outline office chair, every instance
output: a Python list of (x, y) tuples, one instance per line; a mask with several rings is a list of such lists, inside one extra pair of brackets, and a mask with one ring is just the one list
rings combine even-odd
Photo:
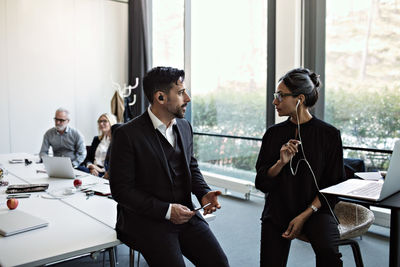
[(344, 167), (346, 180), (347, 179), (354, 178), (355, 176), (355, 172), (365, 172), (366, 170), (364, 160), (355, 158), (345, 158), (343, 159), (344, 163)]
[[(135, 257), (134, 253), (134, 249), (130, 248), (129, 249), (129, 265), (130, 267), (134, 267), (134, 261)], [(137, 267), (139, 267), (140, 261), (140, 252), (138, 252)]]
[[(115, 254), (112, 254), (112, 253), (111, 249), (104, 250), (103, 253), (103, 267), (105, 266), (105, 255), (108, 250), (110, 257), (110, 261), (112, 261), (114, 257), (116, 262), (118, 265), (117, 252), (117, 245), (114, 249)], [(128, 247), (129, 249), (129, 265), (130, 267), (134, 267), (134, 260), (135, 258), (134, 251), (132, 248)], [(140, 252), (138, 252), (137, 267), (139, 267), (140, 261)], [(93, 255), (92, 258), (95, 258)]]
[[(336, 204), (334, 211), (341, 225), (340, 236), (340, 241), (338, 242), (338, 246), (346, 245), (350, 245), (352, 249), (355, 262), (357, 267), (364, 267), (361, 252), (357, 241), (356, 241), (351, 238), (360, 237), (365, 233), (366, 233), (371, 225), (374, 221), (374, 215), (372, 211), (360, 205), (347, 202), (341, 201)], [(300, 235), (298, 239), (309, 243), (309, 241), (305, 235)]]

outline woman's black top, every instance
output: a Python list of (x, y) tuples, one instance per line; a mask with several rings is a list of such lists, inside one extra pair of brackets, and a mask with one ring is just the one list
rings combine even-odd
[(92, 141), (91, 145), (88, 150), (87, 153), (86, 157), (84, 161), (81, 165), (85, 166), (85, 168), (88, 163), (94, 164), (96, 150), (101, 141), (99, 137), (100, 136), (95, 136)]
[[(287, 143), (291, 139), (299, 139), (297, 132), (297, 124), (292, 123), (289, 119), (284, 122), (275, 125), (269, 128), (263, 137), (261, 148), (256, 165), (257, 176), (255, 182), (256, 188), (265, 193), (266, 197), (265, 205), (261, 220), (269, 220), (284, 231), (288, 225), (290, 221), (306, 209), (312, 202), (317, 194), (319, 194), (311, 172), (305, 161), (301, 161), (299, 165), (297, 174), (293, 176), (290, 169), (290, 163), (287, 163), (276, 177), (268, 177), (267, 172), (280, 158), (280, 150), (283, 144)], [(318, 186), (322, 189), (338, 183), (344, 180), (343, 155), (340, 131), (331, 125), (313, 117), (311, 120), (300, 125), (300, 131), (302, 143), (298, 148), (299, 152), (293, 157), (292, 166), (294, 171), (298, 161), (303, 158), (300, 146), (303, 146), (305, 155), (315, 175)], [(325, 199), (320, 194), (319, 198), (322, 204), (321, 209), (317, 212), (329, 212)], [(333, 209), (336, 202), (336, 198), (325, 194)]]

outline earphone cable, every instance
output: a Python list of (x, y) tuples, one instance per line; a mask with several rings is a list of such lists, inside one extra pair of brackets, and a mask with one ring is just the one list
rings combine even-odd
[(323, 193), (321, 193), (319, 187), (314, 173), (311, 166), (310, 165), (306, 158), (304, 151), (303, 144), (301, 136), (299, 118), (297, 109), (298, 105), (297, 104), (296, 109), (297, 125), (299, 138), (301, 143), (301, 150), (303, 155), (303, 159), (301, 159), (297, 162), (295, 171), (293, 171), (292, 165), (292, 161), (293, 157), (291, 157), (290, 162), (290, 168), (293, 176), (295, 176), (297, 173), (299, 165), (301, 161), (305, 161), (313, 177), (315, 185), (319, 193), (322, 195), (326, 202), (330, 211), (338, 226), (340, 232), (341, 230), (341, 225), (339, 221), (337, 219), (327, 199)]

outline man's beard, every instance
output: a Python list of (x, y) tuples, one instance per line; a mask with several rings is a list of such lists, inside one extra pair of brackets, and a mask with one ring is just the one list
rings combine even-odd
[(184, 104), (184, 105), (176, 107), (175, 112), (173, 112), (174, 116), (177, 118), (184, 118), (185, 114), (185, 112), (183, 108), (187, 106), (187, 104)]
[(67, 126), (65, 125), (61, 125), (63, 126), (55, 126), (58, 132), (59, 130), (60, 132), (65, 130)]

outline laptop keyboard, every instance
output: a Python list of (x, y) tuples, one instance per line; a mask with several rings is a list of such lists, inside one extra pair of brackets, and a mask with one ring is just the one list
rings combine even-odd
[(374, 197), (379, 196), (382, 188), (383, 183), (370, 183), (365, 185), (350, 192), (349, 193), (349, 194), (360, 195), (368, 197)]

